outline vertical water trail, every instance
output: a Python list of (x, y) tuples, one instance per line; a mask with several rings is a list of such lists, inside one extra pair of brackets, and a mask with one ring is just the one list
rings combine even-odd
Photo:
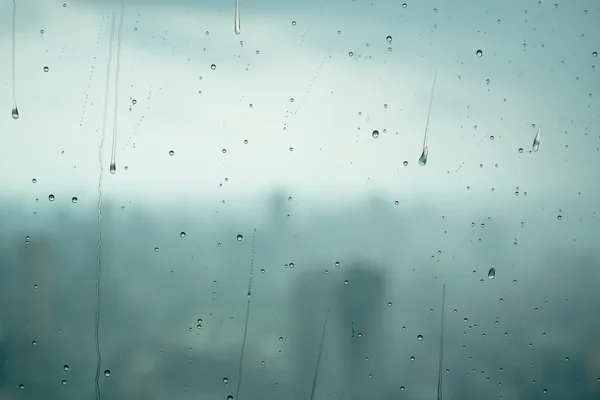
[(16, 64), (15, 60), (16, 44), (16, 11), (17, 7), (16, 0), (13, 0), (12, 28), (12, 78), (13, 100), (13, 106), (11, 112), (13, 119), (19, 119), (19, 114), (17, 105), (16, 92)]
[(435, 72), (430, 99), (424, 136), (422, 153), (419, 159), (419, 164), (422, 166), (426, 165), (427, 161), (428, 153), (428, 133), (432, 103), (434, 95), (435, 86), (437, 78), (437, 66)]
[(98, 185), (98, 200), (97, 207), (98, 211), (97, 228), (98, 239), (97, 244), (96, 275), (96, 303), (95, 336), (96, 358), (97, 358), (95, 378), (95, 395), (96, 400), (100, 400), (101, 395), (100, 392), (99, 382), (101, 367), (101, 358), (99, 337), (101, 302), (100, 289), (101, 267), (102, 239), (102, 192), (103, 166), (103, 148), (105, 139), (108, 101), (110, 74), (110, 70), (112, 55), (112, 44), (114, 35), (115, 21), (115, 10), (113, 10), (109, 50), (106, 74), (105, 100), (104, 107), (103, 124), (101, 136), (101, 140), (99, 150), (99, 165), (100, 171)]
[(437, 400), (442, 400), (442, 372), (443, 366), (444, 346), (444, 318), (445, 298), (446, 288), (445, 290), (445, 283), (443, 286), (443, 292), (441, 312), (441, 324), (440, 343), (439, 358), (438, 377)]
[(240, 357), (239, 361), (238, 378), (235, 400), (239, 400), (239, 394), (242, 381), (243, 366), (243, 362), (248, 328), (249, 316), (251, 297), (252, 283), (254, 263), (255, 254), (256, 236), (256, 229), (255, 227), (253, 235), (252, 249), (250, 267), (250, 272), (248, 288), (247, 295), (247, 305), (245, 323), (243, 339)]
[(311, 393), (310, 400), (314, 400), (315, 396), (317, 383), (319, 372), (320, 362), (323, 349), (325, 335), (327, 322), (330, 310), (328, 308), (323, 326), (318, 355), (316, 364)]
[(234, 24), (235, 34), (238, 35), (241, 33), (240, 18), (239, 0), (235, 0), (235, 15)]
[(117, 41), (117, 55), (116, 62), (115, 85), (115, 99), (114, 104), (113, 127), (113, 134), (111, 156), (110, 166), (110, 170), (111, 174), (116, 173), (116, 153), (117, 131), (117, 122), (118, 100), (119, 77), (120, 65), (121, 39), (124, 14), (125, 1), (122, 0), (122, 4), (120, 20)]

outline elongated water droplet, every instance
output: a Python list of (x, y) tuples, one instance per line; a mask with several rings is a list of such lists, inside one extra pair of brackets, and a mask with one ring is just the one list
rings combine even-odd
[(117, 136), (117, 121), (118, 123), (117, 115), (118, 105), (119, 83), (120, 60), (121, 44), (122, 28), (123, 24), (124, 14), (125, 1), (122, 0), (122, 4), (121, 11), (119, 27), (117, 39), (117, 54), (116, 61), (115, 84), (115, 96), (113, 118), (113, 135), (111, 155), (111, 159), (110, 170), (111, 174), (116, 173), (116, 158)]
[(488, 278), (490, 279), (494, 279), (496, 274), (495, 268), (492, 267), (488, 272)]
[(541, 126), (538, 125), (538, 127), (537, 132), (532, 144), (532, 150), (533, 152), (537, 152), (539, 150), (540, 140), (540, 132)]
[(13, 0), (12, 28), (12, 79), (13, 99), (12, 118), (15, 120), (19, 118), (19, 114), (17, 105), (16, 92), (16, 63), (15, 59), (16, 45), (16, 11), (17, 7), (16, 0)]
[(238, 35), (241, 33), (240, 19), (239, 0), (236, 0), (235, 5), (235, 15), (234, 24), (235, 34)]
[(477, 50), (476, 53), (477, 57), (480, 58), (481, 58), (483, 54), (482, 50)]
[(111, 174), (115, 174), (116, 172), (116, 165), (115, 163), (111, 163), (110, 166), (110, 172)]
[(428, 152), (428, 148), (429, 147), (425, 146), (422, 151), (422, 153), (419, 159), (419, 163), (421, 166), (425, 166), (427, 162)]

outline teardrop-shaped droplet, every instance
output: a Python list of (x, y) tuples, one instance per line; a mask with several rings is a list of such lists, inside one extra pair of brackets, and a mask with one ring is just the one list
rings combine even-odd
[(495, 274), (496, 274), (495, 268), (492, 267), (489, 271), (488, 273), (488, 277), (489, 279), (493, 279), (495, 278)]
[(18, 119), (19, 117), (18, 107), (17, 109), (16, 105), (12, 110), (12, 118), (14, 119)]
[(116, 165), (115, 163), (111, 163), (110, 166), (110, 172), (111, 174), (115, 174), (116, 172)]
[(537, 132), (532, 144), (532, 150), (533, 152), (537, 152), (539, 150), (540, 140), (540, 128), (541, 128), (538, 124), (538, 127)]
[(429, 147), (425, 146), (419, 159), (419, 163), (421, 166), (425, 166), (427, 162), (428, 152), (428, 148)]

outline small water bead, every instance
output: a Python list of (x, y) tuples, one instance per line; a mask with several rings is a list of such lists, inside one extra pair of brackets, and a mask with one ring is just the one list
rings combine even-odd
[(354, 53), (352, 52), (350, 52), (348, 53), (349, 57), (353, 57), (354, 55)]
[(233, 396), (232, 395), (228, 395), (227, 398), (227, 400), (233, 400)]
[(592, 54), (593, 57), (597, 57), (598, 55), (598, 54), (595, 50)]
[(157, 248), (156, 246), (154, 249), (155, 252), (158, 252), (159, 250), (158, 246)]
[(32, 181), (32, 183), (37, 183), (37, 179), (33, 178)]
[(410, 359), (410, 361), (415, 361), (415, 357), (413, 356), (411, 356)]
[(292, 26), (296, 26), (296, 21), (292, 21)]
[(265, 273), (265, 269), (261, 269), (260, 271), (262, 275), (263, 274)]
[(67, 383), (67, 381), (63, 379), (61, 383), (63, 384), (61, 385), (66, 385)]
[(387, 36), (386, 40), (387, 40), (388, 43), (391, 43), (392, 41), (392, 37), (391, 36)]
[(48, 66), (44, 66), (43, 68), (44, 72), (48, 72), (49, 70)]
[(407, 166), (408, 165), (408, 161), (406, 159), (403, 163), (404, 166)]
[(400, 388), (400, 391), (404, 391), (405, 389), (404, 385), (403, 387), (402, 385)]
[(294, 268), (295, 264), (292, 262), (289, 263), (289, 268)]
[(76, 197), (72, 197), (72, 203), (77, 203), (78, 202), (78, 198)]
[(14, 107), (11, 112), (12, 118), (16, 120), (17, 119), (19, 118), (19, 114), (18, 109), (17, 107)]
[(20, 384), (19, 387), (19, 389), (23, 390), (25, 388), (24, 384)]
[(379, 137), (379, 133), (378, 130), (374, 130), (372, 133), (372, 137), (376, 139)]
[(403, 8), (407, 8), (407, 3), (403, 3), (402, 6)]
[(562, 215), (558, 215), (557, 218), (558, 220), (562, 220)]
[(214, 64), (212, 64), (210, 68), (213, 70), (217, 69), (216, 68), (216, 65)]
[(170, 156), (173, 156), (174, 155), (174, 151), (172, 150), (170, 150), (169, 153)]
[(339, 267), (340, 266), (340, 262), (338, 261), (336, 261), (335, 264), (336, 267)]
[(422, 335), (418, 335), (417, 337), (418, 341), (422, 341), (423, 340), (423, 336)]
[(243, 240), (243, 236), (240, 234), (238, 234), (237, 237), (237, 241), (241, 241)]
[(390, 306), (392, 306), (392, 302), (388, 302), (388, 306), (392, 307)]
[(64, 365), (63, 368), (64, 371), (67, 371), (71, 368), (67, 365)]
[(223, 383), (226, 384), (228, 384), (228, 378), (226, 377), (223, 378)]
[(55, 200), (55, 196), (52, 194), (51, 193), (48, 197), (49, 201), (53, 202)]
[(109, 377), (111, 375), (111, 371), (107, 369), (107, 370), (104, 371), (104, 375), (107, 377)]
[(182, 238), (185, 238), (186, 237), (186, 233), (182, 231), (180, 234), (181, 239)]
[(477, 50), (476, 53), (477, 57), (480, 58), (481, 58), (483, 54), (482, 50)]
[(488, 273), (488, 277), (490, 280), (495, 278), (496, 272), (495, 268), (491, 267)]

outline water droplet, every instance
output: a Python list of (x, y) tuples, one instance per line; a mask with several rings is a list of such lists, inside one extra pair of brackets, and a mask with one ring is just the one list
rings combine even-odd
[(67, 381), (63, 379), (61, 383), (63, 384), (61, 385), (66, 385), (67, 383)]
[(16, 108), (15, 106), (12, 110), (12, 117), (13, 119), (17, 119), (19, 118), (19, 114), (17, 106)]
[(232, 395), (228, 395), (227, 398), (227, 400), (233, 400), (233, 396)]
[(492, 267), (488, 272), (488, 278), (490, 279), (494, 279), (496, 273), (495, 268)]
[(35, 346), (37, 345), (37, 342), (36, 341), (32, 341), (32, 345)]
[(223, 378), (223, 383), (226, 384), (228, 384), (228, 378), (226, 377)]
[(72, 197), (72, 203), (77, 203), (78, 202), (78, 198), (76, 197)]
[(477, 50), (476, 53), (477, 57), (480, 58), (481, 58), (483, 54), (482, 50)]
[(44, 72), (48, 72), (49, 70), (48, 66), (44, 66), (43, 68)]
[(388, 306), (392, 306), (392, 302), (388, 302)]
[(33, 178), (32, 181), (32, 183), (37, 183), (37, 179), (35, 178)]
[(243, 240), (243, 236), (240, 234), (237, 235), (237, 240), (240, 241), (242, 241)]
[(136, 105), (137, 104), (137, 100), (135, 99), (133, 99), (132, 102), (133, 105)]
[(216, 65), (214, 64), (212, 64), (211, 67), (212, 70), (215, 70), (216, 69)]
[(408, 161), (405, 160), (403, 163), (404, 166), (407, 166), (408, 165)]
[(19, 387), (22, 391), (25, 387), (24, 384), (20, 384)]
[(170, 156), (173, 156), (174, 155), (174, 151), (172, 150), (170, 150), (169, 153)]
[(400, 388), (401, 391), (404, 391), (405, 389), (404, 385), (403, 387), (402, 385)]
[(598, 55), (598, 54), (595, 50), (592, 54), (593, 57), (597, 57)]
[(539, 150), (540, 140), (540, 126), (538, 126), (537, 132), (532, 144), (532, 150), (533, 152), (537, 152)]
[(558, 215), (557, 218), (558, 220), (562, 220), (562, 215)]
[(186, 237), (186, 233), (182, 231), (180, 234), (181, 239), (182, 238), (185, 238)]
[(265, 273), (265, 269), (261, 269), (260, 271), (262, 275), (263, 274)]
[(292, 262), (290, 263), (289, 264), (289, 268), (294, 268), (295, 264)]
[(111, 371), (107, 369), (107, 370), (104, 371), (104, 375), (107, 377), (109, 377), (111, 375)]
[(417, 338), (420, 342), (421, 341), (423, 340), (423, 336), (422, 335), (418, 335)]
[(292, 26), (296, 26), (296, 21), (292, 21)]
[(392, 41), (392, 37), (391, 36), (387, 36), (386, 40), (387, 40), (388, 43), (391, 43)]
[(67, 371), (71, 368), (67, 365), (64, 365), (63, 367), (64, 371)]
[(425, 166), (427, 162), (428, 152), (428, 148), (429, 147), (425, 146), (422, 151), (422, 153), (419, 159), (419, 165), (424, 166)]
[(52, 194), (51, 193), (48, 197), (49, 201), (51, 201), (51, 202), (55, 200), (55, 196)]
[(40, 30), (40, 34), (44, 35), (42, 34), (44, 34), (44, 30), (42, 30), (44, 29)]
[(159, 250), (158, 246), (157, 248), (156, 246), (154, 249), (155, 252), (158, 252)]
[(410, 361), (414, 361), (415, 359), (414, 355), (413, 357), (412, 355), (410, 358)]
[(338, 261), (336, 261), (335, 264), (336, 267), (339, 267), (340, 266), (340, 262)]
[(353, 57), (354, 55), (354, 53), (352, 52), (350, 52), (348, 53), (349, 57)]
[(111, 174), (115, 174), (116, 172), (116, 165), (115, 163), (111, 163), (109, 169)]
[(378, 130), (374, 130), (372, 133), (372, 137), (376, 139), (377, 138), (379, 137), (379, 133)]
[(519, 153), (523, 153), (523, 148), (519, 148), (518, 151)]

